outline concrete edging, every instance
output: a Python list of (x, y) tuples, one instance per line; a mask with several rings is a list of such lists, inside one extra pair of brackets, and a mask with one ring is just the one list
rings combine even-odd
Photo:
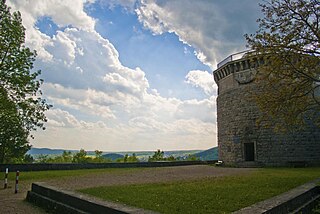
[(259, 214), (265, 213), (264, 214), (299, 213), (309, 213), (316, 204), (315, 202), (320, 201), (320, 188), (317, 184), (320, 180), (320, 179), (316, 179), (315, 181), (309, 182), (284, 193), (266, 200), (262, 201), (250, 206), (246, 207), (235, 212), (232, 213), (237, 214), (250, 214), (254, 213)]
[(156, 214), (156, 212), (128, 206), (123, 204), (116, 203), (107, 201), (104, 201), (94, 198), (78, 193), (70, 191), (62, 190), (52, 186), (50, 186), (42, 182), (35, 182), (37, 183), (32, 183), (32, 187), (31, 191), (28, 191), (26, 200), (53, 213), (71, 214), (86, 213), (98, 213), (123, 214), (127, 213), (138, 214)]

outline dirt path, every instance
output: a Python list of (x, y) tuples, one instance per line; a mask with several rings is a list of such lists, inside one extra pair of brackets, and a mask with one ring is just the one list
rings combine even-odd
[(7, 189), (3, 189), (3, 183), (1, 183), (0, 190), (0, 213), (7, 214), (22, 214), (20, 213), (29, 214), (38, 214), (45, 213), (44, 210), (34, 206), (31, 204), (25, 201), (26, 196), (27, 192), (30, 188), (31, 183), (29, 182), (20, 182), (19, 186), (19, 190), (17, 194), (14, 193), (15, 185), (13, 181), (10, 181)]
[(217, 177), (235, 175), (247, 173), (255, 169), (241, 168), (219, 168), (210, 166), (202, 165), (194, 165), (192, 166), (166, 167), (158, 168), (148, 168), (142, 169), (133, 173), (107, 174), (109, 173), (101, 174), (96, 176), (90, 175), (81, 176), (80, 178), (68, 177), (61, 179), (57, 180), (47, 181), (48, 184), (61, 187), (62, 189), (71, 190), (81, 189), (90, 187), (129, 184), (153, 183), (173, 181), (193, 180), (198, 179), (209, 177)]
[[(203, 165), (197, 165), (195, 166), (164, 167), (160, 168), (146, 168), (135, 171), (126, 170), (113, 173), (104, 173), (87, 175), (75, 177), (66, 177), (47, 181), (45, 182), (51, 185), (56, 186), (62, 189), (73, 190), (97, 186), (119, 185), (124, 184), (154, 183), (158, 182), (179, 181), (192, 180), (204, 178), (237, 175), (250, 173), (256, 169), (240, 168), (220, 168)], [(16, 213), (18, 214), (22, 213), (26, 214), (30, 213), (34, 214), (45, 213), (45, 211), (34, 206), (24, 201), (27, 193), (31, 186), (31, 181), (26, 182), (22, 182), (19, 185), (19, 193), (14, 195), (14, 184), (10, 184), (8, 189), (0, 189), (0, 213), (12, 214)]]

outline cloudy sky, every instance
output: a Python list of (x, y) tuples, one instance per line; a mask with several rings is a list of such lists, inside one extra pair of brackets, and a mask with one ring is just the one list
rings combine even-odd
[(243, 34), (254, 33), (257, 28), (256, 19), (262, 15), (257, 0), (144, 0), (7, 0), (13, 11), (17, 10), (21, 12), (26, 32), (26, 45), (37, 51), (38, 55), (34, 68), (43, 70), (41, 76), (45, 81), (42, 88), (44, 96), (54, 107), (46, 113), (48, 120), (46, 131), (38, 131), (32, 143), (33, 147), (38, 147), (111, 151), (174, 150), (207, 149), (217, 145), (216, 101), (217, 91), (212, 75), (217, 63), (232, 53), (246, 49)]

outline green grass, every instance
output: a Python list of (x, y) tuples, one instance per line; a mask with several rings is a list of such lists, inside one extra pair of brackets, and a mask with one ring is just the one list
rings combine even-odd
[(88, 194), (108, 200), (124, 203), (133, 206), (139, 207), (164, 213), (229, 213), (263, 200), (287, 191), (293, 188), (316, 178), (320, 177), (320, 168), (281, 169), (281, 168), (268, 168), (261, 169), (247, 175), (204, 179), (195, 181), (147, 184), (139, 185), (128, 185), (104, 187), (99, 187), (80, 190), (80, 192)]
[[(89, 174), (109, 173), (118, 174), (124, 174), (134, 172), (139, 170), (143, 170), (145, 168), (108, 168), (106, 169), (91, 169), (69, 170), (60, 170), (42, 171), (20, 172), (19, 179), (19, 181), (42, 181), (50, 179), (59, 179), (59, 178), (75, 176), (75, 177), (88, 175)], [(14, 180), (15, 178), (16, 173), (14, 172), (9, 172), (8, 180)]]

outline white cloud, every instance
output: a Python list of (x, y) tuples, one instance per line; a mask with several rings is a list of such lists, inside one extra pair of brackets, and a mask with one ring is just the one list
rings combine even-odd
[[(151, 88), (144, 72), (139, 68), (128, 68), (121, 64), (118, 51), (108, 39), (104, 38), (94, 30), (94, 20), (85, 13), (83, 8), (86, 1), (35, 1), (27, 1), (31, 4), (16, 0), (11, 2), (15, 8), (21, 11), (27, 30), (27, 44), (36, 49), (40, 56), (34, 66), (42, 70), (42, 76), (45, 80), (43, 87), (44, 96), (56, 107), (47, 112), (48, 119), (47, 130), (36, 134), (35, 146), (77, 149), (81, 148), (107, 150), (145, 150), (161, 148), (174, 149), (191, 149), (206, 148), (216, 145), (215, 122), (215, 101), (211, 82), (204, 80), (209, 73), (200, 71), (191, 71), (187, 76), (187, 82), (194, 86), (202, 88), (211, 97), (203, 100), (181, 100), (177, 98), (166, 98), (161, 96), (156, 89)], [(37, 19), (43, 16), (49, 16), (57, 25), (66, 27), (51, 38), (34, 28)], [(134, 2), (129, 0), (124, 2), (130, 4)], [(60, 17), (59, 14), (68, 14)]]
[(253, 33), (256, 27), (255, 22), (259, 15), (258, 2), (255, 0), (248, 0), (238, 1), (234, 0), (228, 1), (207, 1), (201, 0), (193, 1), (177, 0), (173, 1), (159, 0), (141, 0), (139, 7), (135, 10), (141, 23), (155, 34), (161, 34), (165, 32), (172, 32), (178, 35), (181, 41), (190, 45), (196, 49), (195, 53), (199, 60), (208, 65), (213, 69), (216, 67), (217, 62), (234, 52), (239, 51), (245, 48), (245, 42), (243, 36), (246, 33)]
[[(53, 45), (55, 50), (54, 55), (53, 57), (57, 60), (59, 60), (67, 64), (69, 63), (72, 64), (75, 58), (76, 48), (76, 42), (75, 42), (69, 38), (66, 34), (60, 31), (58, 31), (57, 35), (53, 37)], [(52, 52), (51, 55), (53, 54)]]
[(48, 118), (48, 125), (50, 125), (52, 127), (64, 127), (71, 128), (80, 127), (80, 122), (72, 115), (66, 111), (64, 111), (60, 109), (54, 109), (52, 110), (47, 112), (46, 114)]
[(43, 89), (44, 93), (47, 94), (48, 99), (55, 105), (65, 106), (65, 107), (79, 111), (89, 115), (94, 115), (99, 116), (106, 119), (111, 119), (115, 118), (115, 116), (109, 105), (116, 101), (116, 97), (112, 97), (102, 92), (98, 92), (94, 90), (90, 89), (80, 89), (66, 88), (58, 84), (54, 84), (46, 83)]
[(45, 50), (45, 46), (51, 45), (50, 38), (46, 35), (42, 33), (34, 27), (36, 22), (38, 18), (46, 16), (51, 18), (58, 26), (63, 27), (68, 26), (72, 26), (79, 29), (87, 31), (94, 31), (95, 20), (89, 16), (84, 12), (84, 4), (86, 1), (79, 0), (75, 1), (55, 0), (48, 0), (44, 1), (34, 0), (27, 0), (23, 1), (19, 0), (11, 0), (8, 4), (12, 7), (13, 11), (19, 10), (22, 15), (22, 22), (26, 30), (26, 44), (31, 48), (37, 50), (39, 57), (46, 60), (51, 60), (53, 56)]
[(100, 4), (104, 4), (108, 6), (108, 7), (112, 9), (113, 8), (118, 5), (120, 5), (129, 11), (132, 12), (134, 11), (135, 3), (136, 5), (137, 0), (110, 0), (106, 1), (102, 0), (99, 0)]
[(192, 71), (188, 71), (190, 72), (186, 75), (186, 82), (196, 87), (198, 87), (202, 89), (207, 95), (210, 95), (217, 94), (217, 86), (214, 81), (212, 74), (209, 74), (207, 71), (193, 70)]
[[(30, 21), (43, 16), (47, 16), (51, 17), (54, 22), (60, 27), (72, 25), (74, 27), (90, 31), (93, 31), (95, 23), (94, 19), (87, 15), (83, 10), (85, 1), (79, 0), (74, 1), (56, 0), (37, 1), (33, 0), (27, 0), (23, 1), (17, 0), (11, 0), (10, 3), (13, 7), (14, 10), (18, 10), (23, 13), (23, 24), (27, 24), (29, 27)], [(33, 18), (26, 19), (24, 17), (26, 16)]]
[(215, 107), (216, 103), (215, 102), (215, 98), (213, 95), (210, 99), (206, 99), (199, 101), (195, 100), (191, 100), (185, 101), (178, 105), (175, 113), (175, 117), (179, 119), (197, 119), (204, 122), (210, 123), (214, 123), (215, 121), (215, 112), (216, 114)]

